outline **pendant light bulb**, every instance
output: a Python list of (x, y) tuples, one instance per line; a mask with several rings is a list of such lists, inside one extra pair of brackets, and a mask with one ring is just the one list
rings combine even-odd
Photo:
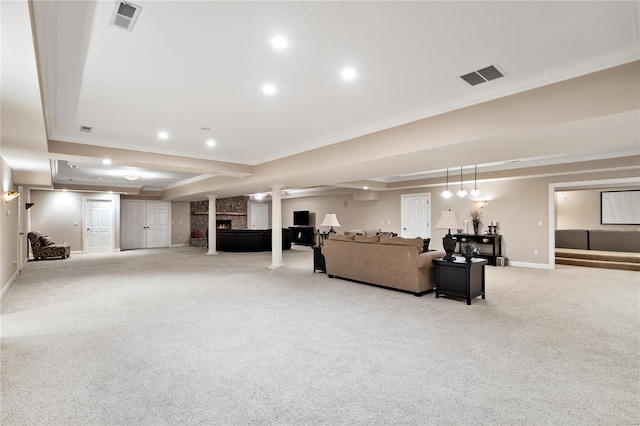
[(474, 189), (469, 194), (475, 197), (480, 195), (481, 193), (481, 191), (477, 189), (477, 165), (475, 165), (474, 170)]
[(463, 174), (462, 167), (461, 165), (460, 180), (460, 189), (457, 193), (457, 197), (458, 196), (461, 198), (463, 198), (468, 194), (466, 190), (463, 189)]
[(442, 197), (447, 199), (451, 197), (452, 195), (452, 194), (448, 189), (448, 169), (447, 167), (446, 174), (446, 188), (444, 192), (441, 193)]

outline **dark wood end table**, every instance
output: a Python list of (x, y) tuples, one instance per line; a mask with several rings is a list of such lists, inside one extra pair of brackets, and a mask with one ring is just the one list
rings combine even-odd
[(314, 271), (314, 273), (318, 270), (326, 273), (326, 269), (325, 258), (323, 254), (322, 253), (322, 247), (320, 246), (313, 246)]
[(439, 298), (441, 294), (465, 298), (468, 306), (471, 304), (471, 299), (481, 296), (485, 300), (485, 266), (488, 262), (487, 259), (473, 258), (471, 262), (467, 263), (464, 257), (456, 257), (455, 262), (446, 261), (441, 258), (433, 260), (435, 266), (436, 294), (436, 298)]

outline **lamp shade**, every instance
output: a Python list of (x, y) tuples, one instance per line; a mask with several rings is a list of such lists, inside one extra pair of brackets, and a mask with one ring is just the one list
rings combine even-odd
[(337, 219), (336, 214), (330, 213), (325, 215), (323, 222), (319, 226), (340, 227), (340, 225)]
[(459, 228), (459, 221), (455, 211), (447, 210), (449, 211), (442, 211), (441, 215), (438, 221), (435, 226), (436, 229), (455, 229)]

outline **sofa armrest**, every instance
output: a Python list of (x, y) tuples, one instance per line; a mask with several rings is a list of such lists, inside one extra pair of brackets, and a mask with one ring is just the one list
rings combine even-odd
[(441, 250), (434, 250), (436, 251), (431, 251), (420, 253), (416, 258), (416, 266), (420, 269), (424, 268), (425, 269), (433, 268), (433, 260), (439, 258), (443, 257), (447, 254)]

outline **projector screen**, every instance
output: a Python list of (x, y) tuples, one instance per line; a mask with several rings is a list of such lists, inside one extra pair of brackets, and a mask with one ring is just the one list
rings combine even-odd
[(601, 191), (601, 224), (606, 225), (635, 225), (640, 224), (640, 190), (629, 190), (625, 191)]

